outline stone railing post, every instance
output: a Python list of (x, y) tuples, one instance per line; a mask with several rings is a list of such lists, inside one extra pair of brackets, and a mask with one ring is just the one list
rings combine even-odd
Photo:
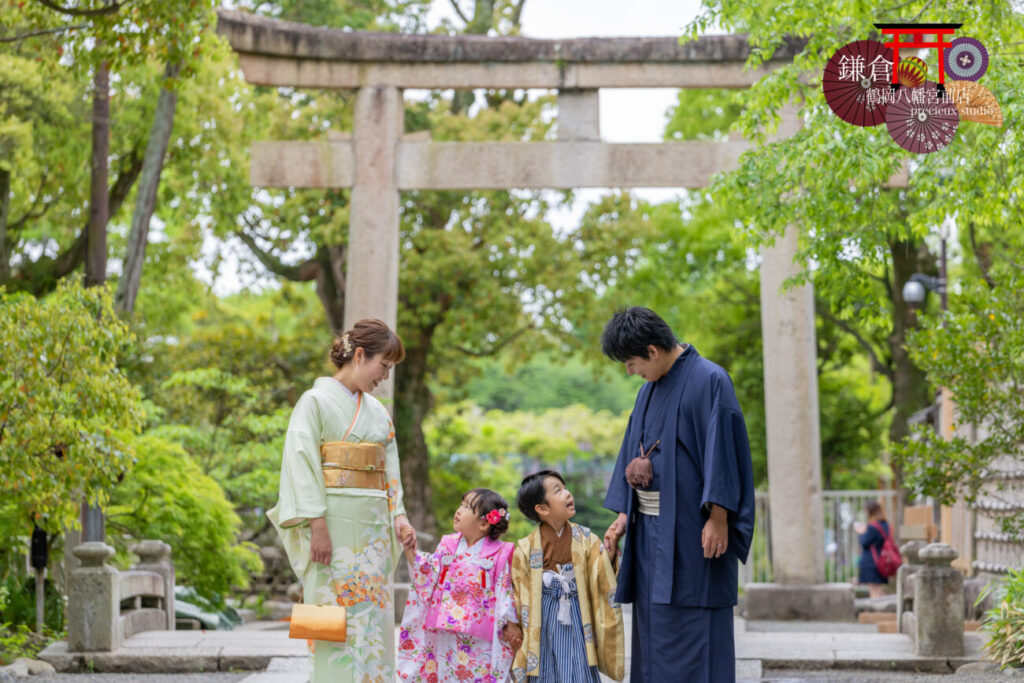
[(167, 615), (166, 630), (175, 630), (176, 623), (174, 590), (175, 586), (175, 569), (170, 557), (171, 553), (171, 546), (161, 541), (149, 539), (137, 544), (131, 549), (141, 560), (134, 567), (135, 569), (150, 571), (161, 575), (164, 580), (164, 597), (162, 606)]
[(903, 560), (903, 564), (899, 567), (896, 577), (896, 608), (897, 628), (900, 633), (913, 633), (915, 628), (905, 628), (903, 624), (903, 613), (913, 613), (913, 592), (910, 588), (909, 578), (922, 568), (919, 552), (928, 544), (924, 541), (914, 540), (903, 544), (900, 549)]
[(964, 603), (963, 576), (950, 566), (959, 553), (948, 544), (933, 543), (920, 550), (919, 556), (924, 565), (914, 575), (914, 609), (916, 625), (915, 651), (917, 655), (932, 656), (962, 656), (964, 649)]
[(71, 572), (68, 582), (68, 601), (67, 614), (68, 648), (70, 652), (103, 651), (113, 651), (121, 645), (120, 622), (120, 576), (117, 570), (106, 565), (106, 560), (114, 554), (114, 548), (102, 542), (86, 542), (75, 547), (72, 552), (82, 565)]

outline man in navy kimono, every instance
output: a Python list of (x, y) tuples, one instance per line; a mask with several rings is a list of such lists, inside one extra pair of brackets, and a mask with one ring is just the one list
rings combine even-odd
[(754, 526), (754, 484), (746, 427), (730, 378), (722, 368), (701, 357), (692, 346), (680, 344), (667, 324), (650, 309), (634, 307), (615, 313), (602, 334), (602, 352), (647, 381), (638, 393), (603, 506), (619, 514), (604, 536), (606, 549), (615, 557), (620, 537), (625, 536), (616, 596), (618, 602), (633, 603), (631, 680), (635, 683), (735, 681), (733, 609), (737, 602), (738, 561), (746, 561)]

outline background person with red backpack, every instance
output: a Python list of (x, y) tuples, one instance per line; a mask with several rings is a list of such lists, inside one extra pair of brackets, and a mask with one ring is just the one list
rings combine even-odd
[[(868, 587), (869, 597), (876, 598), (884, 596), (885, 592), (883, 586), (888, 583), (888, 577), (894, 575), (901, 561), (891, 536), (890, 528), (881, 505), (875, 500), (869, 500), (865, 505), (865, 511), (868, 517), (867, 524), (858, 522), (853, 527), (859, 535), (859, 541), (863, 551), (859, 561), (859, 583)], [(895, 557), (890, 556), (895, 552)]]

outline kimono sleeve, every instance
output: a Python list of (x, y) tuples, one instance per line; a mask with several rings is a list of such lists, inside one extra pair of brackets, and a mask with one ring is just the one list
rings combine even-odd
[(389, 431), (386, 445), (385, 464), (388, 502), (392, 520), (398, 516), (407, 514), (404, 507), (403, 492), (397, 442), (394, 426), (389, 417), (388, 425)]
[(702, 466), (703, 484), (701, 508), (706, 510), (715, 503), (729, 512), (730, 544), (740, 559), (745, 562), (753, 532), (754, 516), (753, 473), (747, 430), (731, 383), (726, 376), (718, 380), (708, 419), (701, 462)]
[(417, 551), (415, 565), (410, 566), (410, 575), (412, 586), (421, 602), (426, 605), (430, 603), (440, 570), (440, 560), (441, 552), (439, 548), (432, 555), (421, 551)]
[(600, 541), (592, 535), (588, 547), (588, 573), (590, 584), (592, 615), (599, 672), (617, 681), (622, 680), (625, 674), (624, 631), (621, 608), (614, 598), (617, 588), (616, 576)]
[(307, 393), (297, 403), (291, 416), (284, 444), (278, 504), (275, 514), (282, 529), (302, 524), (308, 520), (324, 517), (326, 513), (326, 494), (321, 464), (320, 447), (322, 428), (319, 406), (315, 398)]
[(618, 457), (610, 480), (603, 506), (607, 509), (619, 513), (626, 513), (631, 490), (625, 479), (625, 468), (631, 458), (632, 431), (634, 411), (630, 416), (623, 439)]

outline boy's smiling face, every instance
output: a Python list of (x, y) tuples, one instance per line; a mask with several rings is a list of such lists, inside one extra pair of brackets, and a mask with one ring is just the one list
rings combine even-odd
[(544, 480), (545, 503), (536, 505), (535, 509), (542, 522), (546, 522), (551, 526), (558, 529), (576, 514), (574, 498), (563, 482), (556, 477), (548, 476)]

